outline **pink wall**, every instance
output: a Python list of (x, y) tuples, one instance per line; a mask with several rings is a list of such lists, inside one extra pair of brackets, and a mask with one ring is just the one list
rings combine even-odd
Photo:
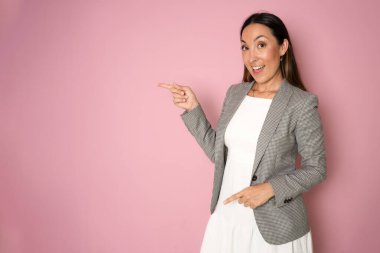
[(301, 0), (279, 1), (180, 1), (66, 0), (62, 1), (40, 0), (0, 0), (0, 252), (14, 253), (153, 252), (198, 252), (209, 215), (213, 170), (213, 166), (180, 120), (181, 109), (174, 107), (169, 92), (156, 86), (158, 82), (175, 82), (192, 86), (214, 126), (229, 84), (240, 82), (242, 74), (242, 61), (239, 46), (239, 29), (244, 19), (253, 12), (267, 10), (281, 17), (289, 29), (306, 86), (319, 96), (328, 152), (328, 179), (306, 195), (316, 253), (357, 252), (377, 252), (380, 204), (378, 195), (380, 170), (379, 141), (379, 81), (374, 76), (378, 74), (380, 37), (378, 33), (378, 1), (305, 1)]

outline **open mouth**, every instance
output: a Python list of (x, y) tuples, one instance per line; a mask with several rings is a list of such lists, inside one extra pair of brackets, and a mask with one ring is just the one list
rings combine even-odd
[(265, 66), (266, 65), (263, 65), (259, 66), (253, 66), (252, 69), (254, 73), (260, 73), (263, 69)]

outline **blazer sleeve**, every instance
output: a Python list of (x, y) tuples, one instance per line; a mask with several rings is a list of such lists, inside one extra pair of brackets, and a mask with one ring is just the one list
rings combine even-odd
[(324, 139), (323, 129), (318, 109), (318, 97), (312, 94), (306, 98), (297, 121), (295, 131), (295, 135), (299, 153), (302, 157), (300, 169), (295, 169), (292, 173), (272, 178), (267, 182), (271, 183), (273, 189), (275, 202), (277, 207), (285, 205), (298, 195), (308, 190), (315, 185), (326, 179), (326, 159)]
[[(189, 111), (185, 111), (180, 115), (184, 123), (189, 131), (195, 138), (198, 143), (210, 160), (215, 164), (215, 149), (216, 131), (212, 127), (206, 116), (200, 103), (196, 107)], [(230, 89), (231, 89), (232, 85), (228, 89), (223, 103), (221, 115), (223, 114)]]

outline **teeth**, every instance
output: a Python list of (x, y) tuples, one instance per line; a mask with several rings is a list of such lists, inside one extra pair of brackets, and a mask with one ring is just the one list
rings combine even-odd
[(265, 66), (264, 65), (260, 66), (252, 67), (254, 70), (258, 70), (263, 68)]

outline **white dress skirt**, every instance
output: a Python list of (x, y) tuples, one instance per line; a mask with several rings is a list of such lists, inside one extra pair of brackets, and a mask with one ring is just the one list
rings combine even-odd
[(209, 219), (204, 235), (200, 251), (202, 253), (313, 253), (311, 231), (302, 237), (290, 242), (279, 245), (268, 244), (263, 238), (257, 226), (254, 215), (253, 209), (245, 206), (236, 200), (224, 205), (223, 201), (232, 195), (250, 186), (251, 176), (258, 137), (271, 103), (272, 99), (259, 98), (246, 95), (238, 109), (227, 126), (225, 134), (225, 144), (228, 148), (228, 152), (221, 190), (218, 202), (215, 210)]

